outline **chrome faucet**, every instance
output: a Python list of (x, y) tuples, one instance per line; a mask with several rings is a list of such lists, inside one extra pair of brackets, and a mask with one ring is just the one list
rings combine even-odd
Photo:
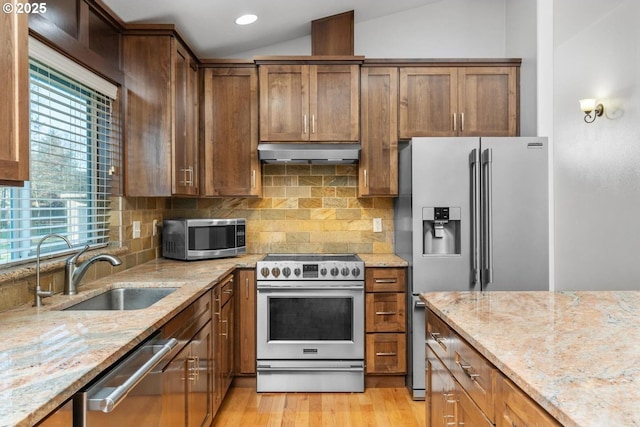
[(106, 261), (110, 262), (112, 266), (118, 266), (123, 262), (116, 256), (108, 254), (99, 254), (92, 257), (87, 260), (81, 265), (77, 266), (77, 261), (80, 256), (89, 249), (88, 245), (77, 253), (67, 259), (65, 267), (65, 278), (64, 295), (75, 295), (77, 292), (77, 288), (79, 283), (91, 264), (98, 261)]
[(34, 307), (41, 307), (43, 298), (52, 296), (53, 292), (51, 288), (51, 283), (48, 291), (43, 291), (40, 284), (40, 249), (43, 242), (49, 238), (56, 237), (61, 239), (65, 241), (69, 248), (72, 248), (72, 246), (68, 239), (61, 235), (57, 234), (47, 234), (40, 239), (37, 245), (36, 254), (36, 279), (35, 298)]

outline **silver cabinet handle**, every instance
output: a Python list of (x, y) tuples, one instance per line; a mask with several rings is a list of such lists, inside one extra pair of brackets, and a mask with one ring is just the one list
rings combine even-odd
[(245, 278), (245, 299), (249, 299), (249, 277)]
[(453, 131), (456, 132), (457, 130), (457, 114), (455, 113), (453, 113)]
[(364, 187), (368, 187), (367, 170), (368, 169), (364, 169), (363, 173), (364, 177), (363, 175), (364, 181)]
[(379, 311), (374, 314), (379, 315), (393, 315), (397, 314), (397, 312), (393, 311)]
[(311, 119), (312, 129), (312, 133), (314, 134), (316, 133), (315, 124), (315, 116), (316, 115), (312, 114)]
[(461, 132), (464, 132), (464, 124), (465, 122), (464, 117), (464, 113), (465, 112), (461, 113)]
[(307, 116), (305, 113), (303, 116), (303, 134), (307, 134)]
[(105, 397), (88, 397), (87, 402), (87, 409), (91, 411), (101, 411), (107, 413), (111, 412), (128, 394), (155, 366), (159, 364), (162, 360), (178, 343), (177, 339), (173, 338), (167, 340), (158, 340), (156, 344), (151, 343), (140, 348), (125, 360), (119, 367), (125, 366), (127, 362), (134, 363), (138, 355), (152, 348), (160, 347), (158, 351), (151, 357), (121, 384), (116, 387), (102, 387), (98, 384), (87, 391), (87, 396), (103, 396)]
[(482, 154), (482, 163), (484, 174), (483, 180), (484, 188), (483, 210), (484, 214), (483, 236), (484, 240), (483, 266), (484, 284), (489, 284), (493, 282), (493, 248), (492, 215), (492, 149), (485, 149)]
[(431, 336), (436, 342), (444, 351), (447, 351), (447, 347), (445, 343), (444, 342), (444, 338), (442, 338), (440, 333), (432, 332), (430, 334)]
[(397, 281), (397, 279), (393, 278), (389, 279), (375, 279), (375, 283), (379, 283), (383, 284), (388, 283), (396, 283)]
[(475, 382), (476, 380), (480, 375), (476, 373), (475, 372), (472, 368), (472, 366), (461, 362), (460, 361), (456, 361), (456, 362), (468, 378)]
[(377, 351), (376, 356), (397, 356), (397, 353), (393, 352), (378, 352)]
[(188, 369), (188, 380), (195, 383), (198, 381), (200, 372), (200, 365), (198, 356), (190, 356), (187, 360), (188, 366), (187, 371)]
[(193, 180), (193, 168), (194, 167), (190, 166), (187, 168), (182, 168), (181, 167), (180, 172), (184, 173), (184, 180), (179, 183), (186, 186), (193, 186), (194, 181)]
[(220, 322), (225, 324), (225, 333), (222, 333), (219, 335), (224, 336), (228, 339), (229, 333), (229, 324), (228, 320), (224, 319), (223, 318)]
[(251, 173), (251, 187), (254, 188), (256, 187), (256, 171), (254, 168)]

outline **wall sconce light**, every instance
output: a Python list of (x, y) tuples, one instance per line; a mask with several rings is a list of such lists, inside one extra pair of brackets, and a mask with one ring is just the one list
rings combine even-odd
[(604, 111), (604, 107), (601, 103), (597, 103), (596, 99), (591, 98), (589, 99), (583, 99), (579, 100), (581, 110), (585, 113), (584, 121), (587, 123), (591, 123), (595, 121), (596, 117), (602, 116)]

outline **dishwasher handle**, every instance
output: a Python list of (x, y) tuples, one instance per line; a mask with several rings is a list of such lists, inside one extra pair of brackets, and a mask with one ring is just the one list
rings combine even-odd
[(87, 393), (87, 409), (90, 411), (101, 411), (107, 413), (111, 412), (144, 377), (154, 369), (162, 360), (178, 343), (177, 339), (172, 338), (167, 340), (154, 340), (143, 346), (135, 352), (121, 364), (117, 368), (124, 368), (127, 362), (136, 359), (136, 356), (151, 349), (154, 350), (158, 347), (160, 348), (121, 384), (115, 387), (100, 387), (98, 383), (96, 389), (90, 389)]

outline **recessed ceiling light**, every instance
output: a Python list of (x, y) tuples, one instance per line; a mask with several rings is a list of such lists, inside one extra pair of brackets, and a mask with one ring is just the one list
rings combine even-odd
[(258, 18), (256, 15), (252, 14), (246, 14), (239, 17), (235, 20), (235, 23), (239, 25), (247, 25), (252, 23), (256, 21)]

